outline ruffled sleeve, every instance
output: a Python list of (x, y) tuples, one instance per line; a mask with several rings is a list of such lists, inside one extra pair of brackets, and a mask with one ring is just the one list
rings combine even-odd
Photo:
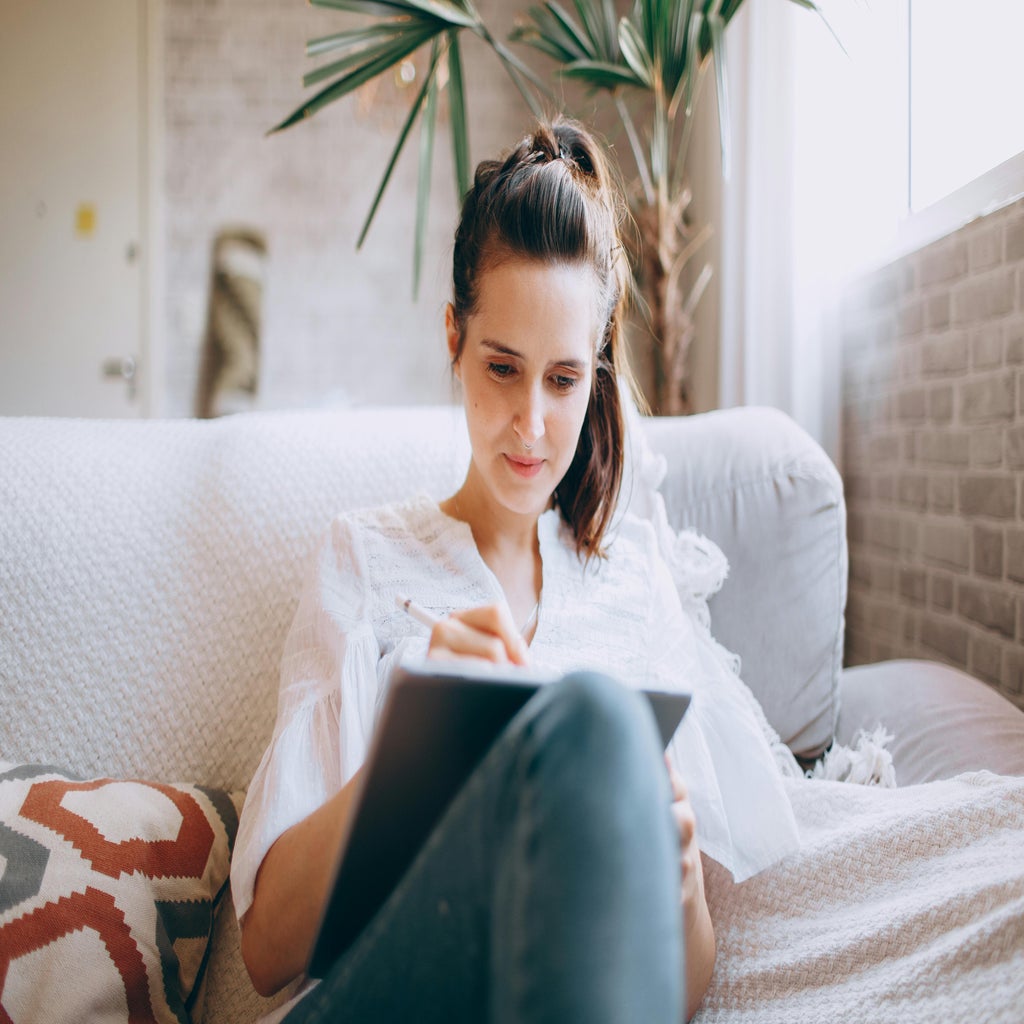
[(676, 585), (662, 558), (654, 556), (651, 569), (652, 599), (649, 639), (651, 685), (665, 689), (689, 689), (693, 695), (692, 704), (668, 747), (669, 756), (686, 784), (696, 820), (700, 848), (730, 871), (737, 882), (745, 880), (800, 847), (797, 828), (770, 733), (756, 700), (735, 673), (735, 660), (713, 640), (708, 626), (697, 613), (684, 611)]
[(332, 797), (363, 763), (376, 715), (379, 689), (380, 651), (371, 620), (371, 587), (359, 531), (344, 517), (334, 522), (318, 552), (285, 645), (282, 661), (277, 718), (272, 740), (259, 765), (247, 793), (232, 859), (231, 884), (237, 917), (242, 918), (251, 905), (257, 871), (270, 847), (282, 834)]

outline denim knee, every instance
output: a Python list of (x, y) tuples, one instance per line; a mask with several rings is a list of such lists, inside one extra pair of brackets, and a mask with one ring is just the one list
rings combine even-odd
[(498, 909), (492, 924), (493, 960), (504, 968), (494, 987), (496, 1021), (679, 1021), (681, 1000), (678, 840), (672, 823), (667, 776), (654, 717), (646, 698), (598, 673), (576, 673), (541, 689), (515, 734), (506, 798), (498, 803), (504, 815), (494, 887)]
[(644, 696), (598, 672), (575, 672), (547, 688), (546, 705), (538, 723), (539, 737), (548, 755), (546, 759), (556, 771), (563, 755), (573, 764), (572, 777), (581, 773), (606, 779), (605, 797), (611, 797), (620, 784), (627, 791), (654, 775), (659, 782), (665, 774), (660, 762), (660, 742), (652, 712)]

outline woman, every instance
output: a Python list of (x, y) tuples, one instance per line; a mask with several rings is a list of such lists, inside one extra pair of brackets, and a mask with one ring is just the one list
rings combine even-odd
[[(684, 614), (650, 527), (628, 517), (613, 521), (623, 469), (621, 317), (628, 273), (617, 229), (621, 207), (599, 148), (579, 125), (563, 121), (537, 130), (502, 161), (482, 162), (463, 207), (454, 250), (453, 299), (445, 314), (449, 356), (462, 389), (473, 456), (463, 486), (439, 506), (424, 496), (381, 509), (343, 515), (333, 524), (285, 647), (277, 728), (248, 794), (231, 873), (244, 957), (257, 989), (267, 994), (300, 976), (307, 961), (379, 702), (393, 664), (419, 656), (470, 657), (550, 669), (603, 668), (630, 686), (696, 690), (694, 707), (663, 762), (648, 710), (631, 690), (596, 676), (575, 676), (542, 689), (495, 743), (381, 911), (319, 986), (302, 992), (288, 1020), (674, 1021), (695, 1011), (711, 975), (715, 952), (691, 805), (679, 769), (688, 776), (708, 851), (740, 878), (774, 861), (793, 845), (792, 818), (760, 726), (724, 681), (714, 699), (701, 700), (701, 681), (732, 678), (717, 648)], [(442, 617), (429, 634), (394, 607), (400, 592)]]

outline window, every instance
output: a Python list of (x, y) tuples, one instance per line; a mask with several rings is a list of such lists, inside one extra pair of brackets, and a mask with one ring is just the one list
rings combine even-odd
[(1019, 56), (1024, 35), (1024, 4), (1005, 0), (910, 0), (909, 30), (910, 148), (910, 210), (921, 210), (1024, 151), (1024, 112), (1020, 109), (1024, 89), (1024, 63)]
[(907, 120), (908, 127), (907, 222), (900, 235), (907, 246), (916, 246), (953, 230), (969, 220), (1017, 198), (1024, 192), (1024, 115), (1020, 109), (1024, 91), (1024, 64), (1019, 57), (1024, 31), (1024, 4), (1011, 0), (906, 0)]

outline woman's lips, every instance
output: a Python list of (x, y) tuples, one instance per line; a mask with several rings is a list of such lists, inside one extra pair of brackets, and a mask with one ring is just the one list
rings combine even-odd
[(538, 474), (545, 460), (539, 458), (509, 455), (505, 453), (505, 457), (511, 469), (518, 475), (525, 478), (532, 478)]

